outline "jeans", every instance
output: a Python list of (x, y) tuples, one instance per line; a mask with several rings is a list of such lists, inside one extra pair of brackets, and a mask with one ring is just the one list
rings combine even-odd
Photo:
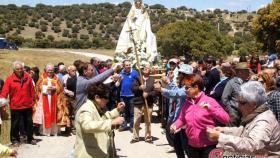
[(125, 128), (127, 127), (127, 123), (130, 123), (130, 128), (133, 128), (134, 120), (134, 112), (133, 97), (127, 97), (121, 96), (121, 101), (125, 103), (124, 113), (123, 113), (125, 120), (124, 124), (121, 126)]
[(172, 119), (168, 119), (166, 127), (166, 138), (168, 142), (169, 145), (173, 147), (174, 147), (174, 133), (173, 135), (170, 131), (170, 126), (171, 126), (173, 122), (172, 123)]
[(167, 122), (169, 115), (169, 99), (165, 98), (164, 96), (160, 95), (159, 100), (159, 109), (161, 112), (160, 111), (161, 116), (161, 120), (162, 128), (165, 128), (167, 124)]
[(33, 139), (33, 127), (32, 112), (32, 108), (27, 108), (29, 109), (11, 110), (11, 129), (10, 133), (11, 137), (11, 143), (20, 142), (19, 132), (20, 126), (20, 120), (23, 119), (24, 126), (26, 127), (27, 141), (32, 141)]

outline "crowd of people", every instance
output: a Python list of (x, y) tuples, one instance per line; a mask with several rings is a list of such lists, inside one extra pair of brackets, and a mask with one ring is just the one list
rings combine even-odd
[[(63, 62), (56, 64), (48, 63), (41, 74), (37, 67), (30, 68), (20, 61), (13, 62), (13, 72), (4, 81), (0, 79), (0, 95), (1, 115), (7, 113), (9, 104), (11, 115), (11, 124), (10, 139), (13, 147), (17, 147), (23, 142), (34, 145), (38, 144), (33, 135), (55, 136), (76, 134), (76, 138), (74, 154), (76, 158), (95, 157), (116, 157), (114, 138), (114, 128), (120, 132), (128, 130), (132, 133), (130, 143), (136, 143), (140, 141), (139, 133), (142, 116), (144, 116), (145, 128), (144, 142), (153, 144), (152, 130), (151, 126), (153, 106), (159, 106), (158, 117), (161, 121), (163, 131), (169, 144), (179, 158), (207, 158), (212, 150), (218, 147), (224, 150), (223, 155), (230, 154), (264, 155), (270, 157), (280, 157), (280, 61), (274, 53), (263, 64), (255, 54), (248, 57), (240, 57), (240, 61), (228, 62), (218, 60), (211, 56), (199, 61), (186, 62), (187, 60), (178, 58), (162, 59), (162, 78), (156, 78), (152, 66), (148, 64), (144, 65), (137, 71), (130, 60), (125, 60), (121, 63), (112, 64), (112, 60), (102, 61), (98, 58), (93, 58), (88, 62), (77, 60), (67, 67)], [(0, 155), (17, 155), (15, 150), (0, 146)]]

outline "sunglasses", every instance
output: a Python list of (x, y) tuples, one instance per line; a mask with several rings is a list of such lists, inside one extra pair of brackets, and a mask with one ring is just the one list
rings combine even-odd
[(190, 78), (187, 76), (185, 77), (184, 77), (183, 81), (184, 85), (191, 85), (193, 82), (192, 78)]
[(195, 85), (185, 85), (185, 90), (188, 90), (190, 88), (195, 88)]

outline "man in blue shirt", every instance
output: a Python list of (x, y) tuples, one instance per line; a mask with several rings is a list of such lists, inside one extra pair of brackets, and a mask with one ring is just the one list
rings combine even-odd
[(122, 126), (121, 125), (120, 131), (126, 130), (127, 128), (127, 124), (129, 121), (130, 125), (130, 128), (132, 131), (133, 127), (134, 117), (134, 113), (133, 100), (134, 94), (132, 91), (132, 85), (136, 78), (139, 78), (139, 76), (138, 72), (131, 67), (131, 61), (129, 60), (125, 60), (124, 62), (123, 60), (123, 65), (124, 69), (121, 72), (122, 79), (120, 87), (120, 93), (121, 101), (122, 101), (126, 104), (124, 112), (125, 122)]

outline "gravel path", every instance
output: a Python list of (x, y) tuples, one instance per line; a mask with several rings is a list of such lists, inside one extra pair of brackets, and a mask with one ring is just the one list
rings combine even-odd
[[(169, 153), (167, 152), (170, 148), (166, 140), (165, 135), (161, 134), (162, 129), (160, 127), (160, 123), (152, 123), (152, 135), (154, 140), (153, 144), (146, 143), (143, 141), (137, 142), (139, 143), (129, 144), (133, 134), (129, 131), (125, 131), (121, 132), (115, 131), (116, 135), (115, 140), (118, 153), (119, 157), (136, 158), (152, 158), (156, 157), (163, 158), (174, 158), (176, 157), (175, 153)], [(35, 138), (40, 140), (37, 145), (33, 146), (34, 145), (25, 144), (21, 145), (18, 150), (19, 156), (18, 154), (17, 158), (69, 158), (73, 149), (75, 141), (75, 136), (73, 135), (68, 137), (58, 136), (49, 137), (45, 136), (36, 136)], [(144, 137), (145, 126), (144, 123), (141, 123), (140, 137)]]
[(170, 148), (165, 137), (165, 135), (161, 134), (161, 131), (160, 124), (152, 124), (152, 135), (154, 140), (154, 144), (145, 143), (143, 139), (144, 139), (145, 125), (143, 122), (141, 125), (142, 129), (141, 131), (140, 129), (140, 137), (142, 137), (142, 141), (132, 144), (129, 143), (130, 139), (131, 139), (132, 135), (129, 131), (120, 132), (116, 132), (116, 148), (119, 149), (118, 154), (120, 157), (137, 158), (175, 158), (177, 154), (173, 153), (169, 153), (167, 152)]
[(40, 140), (37, 144), (38, 145), (22, 144), (18, 149), (18, 154), (17, 158), (69, 158), (72, 150), (73, 150), (73, 146), (75, 142), (75, 136), (64, 137), (62, 136), (55, 136), (51, 137), (43, 136), (35, 136), (35, 139)]
[[(162, 129), (160, 127), (160, 123), (152, 123), (152, 135), (154, 140), (154, 144), (148, 144), (143, 141), (133, 144), (129, 144), (133, 134), (127, 131), (120, 132), (116, 131), (116, 138), (115, 136), (116, 148), (117, 148), (119, 157), (138, 158), (152, 158), (156, 157), (163, 158), (174, 158), (176, 157), (175, 153), (169, 153), (167, 152), (170, 148), (166, 140), (165, 135), (161, 134)], [(17, 158), (70, 158), (73, 151), (73, 147), (75, 142), (75, 136), (73, 135), (68, 137), (58, 136), (49, 137), (45, 136), (38, 136), (34, 137), (40, 141), (35, 146), (27, 144), (21, 145), (18, 149), (18, 154)], [(113, 58), (110, 56), (93, 53), (74, 51), (55, 50), (53, 51), (61, 52), (70, 53), (92, 57), (98, 57), (104, 60)], [(140, 137), (144, 137), (145, 126), (144, 123), (141, 123)], [(50, 51), (48, 50), (39, 50), (42, 51)]]

